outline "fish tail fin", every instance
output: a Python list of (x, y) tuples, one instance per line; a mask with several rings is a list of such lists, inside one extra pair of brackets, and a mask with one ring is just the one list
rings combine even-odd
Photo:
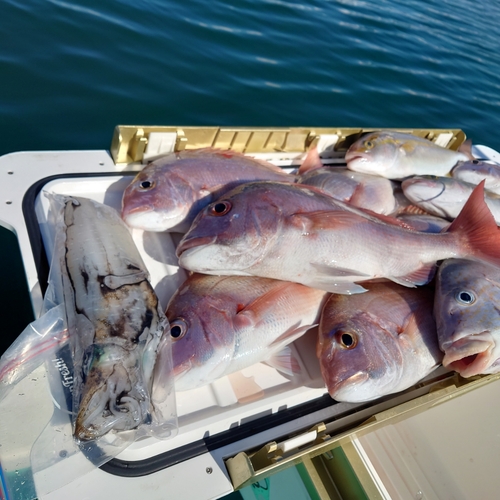
[(500, 231), (494, 218), (484, 199), (484, 179), (474, 190), (459, 214), (449, 227), (447, 232), (462, 233), (464, 238), (465, 252), (464, 257), (470, 257), (478, 259), (486, 260), (496, 265), (500, 265)]

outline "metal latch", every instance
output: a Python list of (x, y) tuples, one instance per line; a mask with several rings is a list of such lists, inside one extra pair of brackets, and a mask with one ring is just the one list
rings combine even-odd
[(235, 488), (239, 487), (258, 472), (263, 469), (268, 469), (278, 463), (287, 456), (296, 453), (306, 445), (312, 446), (321, 444), (331, 438), (326, 432), (326, 428), (325, 424), (321, 422), (308, 431), (281, 442), (271, 442), (266, 444), (256, 452), (250, 455), (244, 452), (239, 453), (225, 462)]

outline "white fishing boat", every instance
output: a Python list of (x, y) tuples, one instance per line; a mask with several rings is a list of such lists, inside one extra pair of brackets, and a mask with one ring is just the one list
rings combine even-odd
[[(46, 363), (37, 367), (0, 401), (0, 455), (2, 499), (107, 499), (111, 497), (159, 499), (217, 499), (297, 465), (310, 498), (380, 498), (479, 498), (478, 491), (487, 499), (488, 483), (481, 480), (498, 459), (500, 426), (495, 418), (497, 407), (489, 402), (500, 400), (500, 374), (463, 379), (456, 374), (440, 368), (411, 389), (367, 403), (337, 403), (327, 393), (315, 353), (315, 331), (310, 331), (291, 346), (301, 366), (301, 372), (289, 378), (263, 363), (222, 378), (208, 386), (176, 394), (177, 431), (166, 440), (148, 436), (134, 442), (106, 463), (96, 466), (83, 452), (67, 449), (68, 437), (59, 437), (72, 427), (70, 412), (64, 405), (65, 369), (63, 353), (57, 358), (59, 379), (48, 376)], [(343, 164), (346, 148), (367, 129), (333, 128), (159, 127), (117, 126), (110, 150), (17, 152), (0, 157), (0, 224), (13, 231), (17, 237), (35, 318), (39, 317), (48, 280), (55, 230), (46, 193), (87, 197), (119, 209), (124, 189), (147, 162), (173, 151), (204, 147), (228, 148), (269, 161), (289, 171), (297, 167), (310, 145), (316, 145), (324, 164)], [(134, 228), (132, 235), (151, 276), (151, 283), (164, 307), (186, 275), (176, 264), (175, 245), (178, 240), (169, 233), (149, 233)], [(455, 129), (402, 130), (429, 139), (442, 146), (456, 150), (465, 140), (465, 132)], [(498, 153), (484, 146), (475, 146), (475, 155), (499, 161)], [(467, 450), (467, 458), (458, 451), (458, 446)]]

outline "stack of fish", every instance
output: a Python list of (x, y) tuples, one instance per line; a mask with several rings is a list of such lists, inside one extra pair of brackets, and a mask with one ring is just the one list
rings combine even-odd
[[(469, 161), (468, 154), (444, 149), (425, 139), (402, 133), (380, 132), (365, 136), (351, 146), (346, 155), (347, 169), (323, 169), (317, 151), (311, 150), (296, 175), (287, 174), (274, 166), (230, 151), (206, 149), (182, 152), (154, 162), (144, 168), (124, 192), (122, 216), (128, 225), (154, 231), (186, 231), (177, 249), (180, 266), (194, 273), (172, 298), (165, 313), (170, 321), (177, 391), (196, 387), (262, 360), (290, 375), (299, 369), (287, 345), (313, 326), (319, 324), (317, 355), (329, 394), (338, 401), (366, 401), (409, 388), (442, 363), (466, 376), (495, 371), (497, 357), (492, 323), (481, 319), (478, 283), (463, 283), (468, 266), (487, 266), (484, 276), (491, 276), (500, 264), (500, 233), (484, 198), (483, 183), (476, 187), (453, 222), (432, 216), (401, 197), (399, 181), (418, 174), (447, 175), (457, 163)], [(448, 321), (470, 311), (479, 319), (470, 322), (478, 329), (464, 328), (466, 320)], [(434, 291), (433, 280), (440, 262)], [(460, 276), (450, 270), (460, 268)]]

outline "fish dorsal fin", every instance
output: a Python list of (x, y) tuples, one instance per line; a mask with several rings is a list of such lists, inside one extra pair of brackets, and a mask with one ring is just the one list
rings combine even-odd
[(312, 147), (314, 148), (309, 149), (306, 156), (298, 170), (298, 175), (302, 175), (308, 172), (319, 169), (323, 167), (323, 165), (316, 146)]

